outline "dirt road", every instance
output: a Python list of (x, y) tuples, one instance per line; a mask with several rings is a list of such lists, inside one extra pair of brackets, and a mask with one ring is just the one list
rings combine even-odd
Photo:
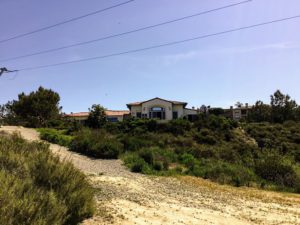
[[(99, 188), (97, 196), (98, 208), (98, 214), (91, 219), (85, 221), (83, 224), (87, 225), (102, 224), (110, 224), (125, 225), (138, 224), (142, 225), (149, 224), (162, 224), (166, 225), (173, 224), (201, 225), (212, 224), (226, 225), (241, 224), (300, 224), (300, 195), (265, 191), (249, 188), (237, 188), (224, 185), (220, 185), (201, 179), (190, 177), (181, 177), (175, 178), (146, 176), (139, 174), (129, 172), (122, 164), (121, 160), (96, 160), (68, 151), (66, 148), (51, 144), (50, 147), (53, 152), (63, 158), (72, 161), (74, 165), (88, 175), (94, 187)], [(1, 130), (11, 133), (17, 131), (26, 139), (31, 140), (39, 140), (38, 134), (35, 130), (19, 127), (2, 127)]]

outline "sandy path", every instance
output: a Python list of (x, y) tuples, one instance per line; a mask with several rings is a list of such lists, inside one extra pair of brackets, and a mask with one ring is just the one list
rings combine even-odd
[[(93, 185), (101, 190), (97, 195), (98, 209), (98, 214), (93, 218), (85, 221), (83, 224), (87, 225), (98, 224), (118, 224), (122, 225), (141, 224), (186, 224), (190, 225), (209, 224), (242, 224), (300, 224), (300, 195), (283, 193), (279, 193), (263, 191), (250, 188), (236, 188), (224, 185), (220, 185), (201, 179), (189, 177), (170, 178), (164, 177), (153, 177), (132, 173), (125, 169), (120, 160), (95, 160), (75, 153), (69, 152), (66, 148), (51, 144), (50, 147), (53, 152), (63, 158), (72, 161), (74, 165), (88, 175)], [(0, 131), (12, 132), (17, 131), (25, 138), (29, 140), (39, 140), (36, 130), (19, 127), (2, 127)]]

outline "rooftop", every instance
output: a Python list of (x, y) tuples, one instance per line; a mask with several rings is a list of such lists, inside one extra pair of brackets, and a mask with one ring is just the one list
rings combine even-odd
[(168, 100), (157, 97), (155, 98), (144, 101), (138, 102), (128, 103), (127, 106), (135, 106), (143, 104), (143, 103), (151, 101), (157, 99), (164, 101), (171, 102), (172, 104), (179, 105), (185, 105), (186, 107), (187, 103), (187, 102), (176, 101), (172, 100)]
[[(129, 111), (127, 110), (105, 110), (105, 114), (108, 116), (122, 116), (126, 114), (129, 114)], [(74, 113), (66, 114), (67, 117), (88, 117), (89, 113), (90, 112), (76, 112), (78, 113)]]

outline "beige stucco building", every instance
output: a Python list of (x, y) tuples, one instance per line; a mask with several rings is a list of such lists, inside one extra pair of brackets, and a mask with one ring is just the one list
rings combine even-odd
[(168, 121), (174, 119), (181, 118), (185, 117), (190, 119), (191, 118), (197, 114), (197, 110), (193, 109), (190, 109), (186, 108), (187, 104), (186, 102), (175, 101), (167, 100), (156, 97), (152, 99), (140, 102), (136, 102), (127, 104), (127, 106), (130, 111), (130, 113), (131, 117), (138, 118), (145, 118), (156, 119), (162, 121)]

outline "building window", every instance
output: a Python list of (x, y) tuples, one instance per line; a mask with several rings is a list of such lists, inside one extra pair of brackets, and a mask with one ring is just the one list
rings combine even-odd
[(177, 111), (173, 111), (173, 119), (177, 119), (178, 117), (178, 112)]
[(112, 122), (118, 122), (118, 118), (116, 117), (107, 117), (107, 121)]
[(142, 114), (142, 118), (147, 118), (147, 114)]
[(150, 109), (149, 114), (149, 118), (156, 119), (164, 120), (165, 118), (165, 109), (161, 107), (154, 107)]
[(136, 115), (137, 118), (141, 118), (141, 112), (137, 112)]

